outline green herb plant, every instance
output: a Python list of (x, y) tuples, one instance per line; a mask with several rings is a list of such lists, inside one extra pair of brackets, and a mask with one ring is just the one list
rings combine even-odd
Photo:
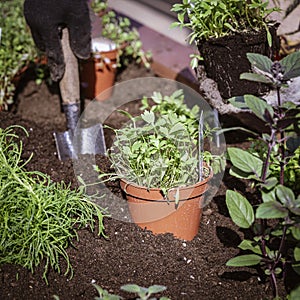
[[(138, 296), (137, 300), (146, 300), (150, 299), (155, 300), (169, 300), (169, 298), (165, 297), (155, 298), (150, 296), (154, 295), (152, 294), (160, 293), (166, 290), (166, 287), (161, 285), (153, 285), (147, 288), (134, 284), (127, 284), (122, 286), (121, 285), (121, 290), (131, 293), (133, 293), (137, 295)], [(102, 289), (102, 288), (95, 284), (94, 283), (94, 287), (98, 290), (99, 297), (95, 297), (96, 300), (119, 300), (123, 299), (122, 297), (114, 294), (110, 294), (107, 290)]]
[(23, 15), (23, 0), (11, 0), (9, 1), (1, 1), (0, 4), (0, 107), (7, 109), (9, 104), (13, 104), (15, 89), (15, 83), (14, 81), (24, 66), (25, 66), (37, 56), (37, 51)]
[[(156, 114), (163, 115), (175, 114), (178, 119), (183, 123), (189, 134), (192, 140), (194, 140), (196, 145), (199, 141), (199, 119), (200, 115), (199, 106), (196, 105), (190, 108), (184, 103), (184, 96), (183, 91), (179, 89), (169, 96), (167, 95), (163, 95), (160, 93), (154, 92), (151, 98), (151, 100), (155, 105), (150, 105), (147, 97), (143, 97), (142, 102), (141, 110), (148, 109)], [(225, 169), (225, 161), (223, 156), (217, 155), (212, 154), (211, 152), (203, 149), (202, 154), (204, 160), (208, 165), (212, 167), (214, 175), (220, 172)], [(211, 128), (207, 122), (203, 127), (203, 139), (211, 139), (214, 132), (216, 132), (218, 128)]]
[[(217, 38), (226, 36), (237, 32), (248, 31), (258, 31), (263, 29), (267, 30), (268, 41), (270, 46), (272, 39), (268, 27), (272, 22), (267, 17), (274, 11), (279, 11), (277, 7), (270, 9), (268, 7), (268, 1), (258, 0), (250, 0), (246, 1), (242, 0), (185, 0), (180, 3), (174, 4), (171, 10), (177, 13), (178, 21), (173, 23), (172, 27), (178, 26), (181, 28), (185, 27), (191, 30), (191, 32), (188, 39), (191, 44), (195, 42), (196, 44), (203, 40), (207, 40), (211, 38)], [(198, 55), (194, 55), (190, 64), (196, 68), (198, 60), (202, 58)]]
[[(249, 110), (257, 117), (265, 123), (266, 132), (252, 132), (260, 142), (254, 147), (244, 150), (232, 147), (228, 148), (228, 155), (232, 165), (230, 175), (248, 180), (252, 183), (253, 191), (256, 197), (255, 201), (248, 199), (237, 191), (227, 190), (226, 195), (226, 203), (233, 222), (240, 227), (246, 229), (251, 229), (254, 236), (250, 239), (245, 239), (240, 243), (239, 248), (246, 253), (233, 258), (227, 262), (227, 266), (259, 266), (270, 280), (274, 298), (279, 299), (278, 284), (278, 278), (285, 276), (289, 265), (293, 267), (294, 271), (300, 274), (300, 217), (299, 172), (299, 151), (300, 139), (299, 135), (300, 115), (299, 105), (289, 102), (283, 103), (281, 97), (281, 89), (285, 87), (291, 79), (300, 75), (300, 52), (295, 52), (278, 61), (273, 62), (268, 58), (260, 54), (248, 53), (247, 57), (253, 67), (254, 73), (245, 73), (241, 75), (242, 79), (266, 83), (271, 85), (277, 92), (277, 104), (272, 106), (263, 99), (250, 95), (230, 99), (231, 104)], [(297, 300), (300, 296), (299, 288), (292, 293), (297, 293)]]
[(73, 190), (63, 182), (59, 183), (52, 182), (49, 176), (37, 171), (26, 171), (26, 166), (32, 156), (25, 162), (21, 158), (23, 146), (15, 132), (16, 126), (0, 130), (0, 246), (0, 264), (5, 263), (17, 264), (29, 269), (33, 272), (35, 267), (42, 263), (45, 263), (43, 277), (47, 283), (47, 273), (50, 267), (60, 273), (61, 268), (59, 261), (61, 257), (66, 261), (67, 268), (64, 274), (73, 274), (72, 267), (66, 249), (74, 238), (78, 239), (77, 230), (88, 226), (91, 230), (95, 229), (96, 220), (98, 220), (98, 235), (103, 234), (103, 211), (85, 195), (83, 189)]
[(193, 184), (197, 182), (198, 174), (198, 167), (197, 150), (196, 145), (189, 135), (187, 130), (177, 117), (173, 114), (160, 116), (155, 116), (154, 112), (149, 111), (145, 111), (140, 117), (131, 117), (130, 121), (123, 128), (114, 130), (116, 136), (113, 145), (108, 154), (112, 164), (111, 166), (115, 171), (117, 177), (122, 178), (141, 186), (152, 187), (158, 187), (162, 189), (164, 196), (169, 189), (183, 185)]
[(145, 52), (142, 47), (142, 42), (138, 30), (134, 27), (133, 27), (129, 18), (118, 15), (115, 11), (108, 9), (107, 2), (106, 0), (95, 0), (91, 2), (91, 6), (95, 13), (103, 12), (101, 16), (102, 27), (102, 31), (101, 36), (109, 39), (115, 43), (118, 50), (117, 67), (126, 66), (133, 61), (138, 64), (143, 64), (146, 68), (150, 68), (150, 61), (152, 56), (151, 52)]
[[(163, 96), (159, 93), (153, 93), (152, 100), (157, 103), (149, 109), (144, 111), (140, 116), (133, 117), (126, 112), (123, 112), (129, 117), (129, 121), (121, 129), (112, 129), (116, 135), (112, 146), (108, 152), (108, 156), (111, 162), (111, 166), (114, 171), (112, 174), (105, 174), (97, 167), (94, 168), (100, 172), (99, 178), (102, 180), (110, 180), (120, 178), (125, 178), (129, 181), (141, 186), (145, 186), (149, 188), (158, 187), (162, 190), (163, 194), (167, 196), (167, 191), (172, 188), (186, 185), (195, 184), (199, 179), (199, 157), (203, 158), (209, 166), (212, 158), (204, 153), (199, 153), (198, 144), (199, 108), (196, 106), (190, 110), (184, 103), (183, 90), (177, 90), (170, 96)], [(205, 178), (210, 174), (209, 167), (205, 166), (203, 169), (203, 178)], [(209, 137), (210, 132), (208, 129), (200, 133), (203, 138)], [(149, 107), (146, 98), (143, 98), (143, 109)]]
[(104, 12), (103, 13), (107, 10), (107, 1), (105, 0), (92, 0), (91, 3), (91, 7), (93, 11), (97, 14)]

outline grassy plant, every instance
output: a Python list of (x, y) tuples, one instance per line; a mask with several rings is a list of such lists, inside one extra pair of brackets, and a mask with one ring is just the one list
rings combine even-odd
[[(280, 10), (276, 7), (271, 9), (268, 8), (268, 1), (258, 0), (251, 0), (247, 1), (243, 0), (200, 0), (182, 0), (182, 2), (173, 5), (172, 11), (176, 12), (178, 17), (178, 21), (172, 24), (173, 27), (178, 26), (181, 28), (185, 27), (191, 30), (191, 32), (188, 39), (191, 44), (195, 42), (196, 44), (211, 38), (217, 38), (227, 36), (237, 32), (266, 30), (269, 44), (271, 46), (272, 42), (272, 38), (267, 26), (273, 23), (267, 19), (269, 13)], [(191, 64), (195, 68), (199, 59), (203, 59), (198, 55), (194, 55), (193, 54)]]
[[(255, 206), (243, 195), (236, 191), (226, 190), (226, 203), (232, 220), (241, 228), (251, 229), (253, 233), (253, 239), (245, 239), (240, 243), (239, 249), (249, 252), (233, 258), (227, 262), (227, 266), (259, 266), (270, 280), (274, 298), (279, 299), (277, 277), (286, 275), (288, 266), (292, 266), (295, 272), (300, 273), (300, 197), (299, 182), (295, 182), (295, 176), (299, 176), (299, 156), (300, 138), (299, 134), (300, 120), (300, 107), (290, 102), (282, 103), (281, 94), (281, 89), (286, 86), (291, 79), (300, 75), (300, 51), (289, 55), (280, 61), (273, 62), (268, 58), (259, 54), (249, 53), (248, 58), (256, 73), (243, 73), (240, 78), (270, 84), (277, 92), (277, 104), (273, 106), (269, 105), (264, 99), (249, 95), (242, 97), (230, 99), (233, 105), (246, 108), (263, 121), (268, 132), (261, 132), (253, 133), (260, 142), (258, 145), (264, 144), (263, 148), (245, 150), (234, 148), (228, 148), (229, 158), (233, 166), (230, 171), (231, 175), (251, 181), (260, 202)], [(300, 298), (300, 291), (298, 287), (292, 294), (291, 299), (296, 299)]]
[(215, 1), (205, 0), (200, 1), (194, 0), (183, 0), (182, 3), (174, 4), (172, 10), (178, 13), (178, 22), (174, 22), (174, 26), (186, 27), (191, 29), (190, 41), (222, 37), (239, 31), (264, 29), (268, 23), (267, 17), (272, 12), (279, 9), (277, 8), (268, 9), (268, 1), (256, 0), (245, 1), (241, 0), (213, 0)]
[(84, 227), (94, 230), (97, 218), (99, 235), (103, 233), (103, 215), (99, 207), (91, 201), (84, 193), (83, 189), (71, 190), (65, 183), (53, 183), (48, 175), (38, 172), (29, 172), (24, 168), (29, 161), (22, 161), (22, 143), (18, 141), (18, 137), (14, 132), (14, 127), (0, 129), (0, 245), (0, 263), (9, 263), (18, 264), (33, 271), (40, 263), (45, 262), (43, 277), (47, 282), (47, 272), (50, 267), (60, 272), (59, 260), (62, 256), (68, 265), (64, 275), (72, 274), (72, 267), (66, 249), (74, 237), (78, 238), (77, 230)]
[(26, 25), (25, 19), (23, 15), (23, 0), (11, 0), (9, 1), (1, 1), (0, 4), (0, 107), (2, 106), (6, 109), (9, 104), (13, 103), (13, 100), (15, 89), (14, 79), (22, 68), (37, 56), (37, 51), (29, 30)]

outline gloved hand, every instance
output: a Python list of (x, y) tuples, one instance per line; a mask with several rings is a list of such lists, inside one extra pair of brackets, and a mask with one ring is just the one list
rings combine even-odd
[(91, 25), (87, 0), (25, 0), (24, 5), (24, 13), (26, 21), (30, 27), (33, 38), (36, 45), (41, 51), (46, 52), (49, 67), (52, 80), (58, 81), (63, 77), (65, 69), (65, 63), (61, 43), (61, 33), (63, 28), (67, 27), (69, 32), (69, 41), (72, 51), (77, 58), (82, 59), (88, 59), (91, 52)]

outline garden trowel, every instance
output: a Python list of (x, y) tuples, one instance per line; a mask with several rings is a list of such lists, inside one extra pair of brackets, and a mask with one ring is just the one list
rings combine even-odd
[(80, 119), (80, 88), (79, 75), (78, 62), (70, 47), (68, 30), (66, 27), (62, 32), (62, 46), (65, 63), (65, 72), (63, 77), (59, 84), (63, 104), (63, 108), (66, 118), (68, 131), (60, 133), (54, 133), (54, 136), (56, 144), (58, 157), (61, 161), (69, 158), (73, 159), (77, 159), (79, 154), (105, 154), (106, 148), (102, 124), (98, 123), (90, 127), (85, 128), (81, 128)]

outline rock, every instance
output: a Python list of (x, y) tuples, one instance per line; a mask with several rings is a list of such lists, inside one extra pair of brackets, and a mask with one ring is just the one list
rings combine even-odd
[[(298, 105), (300, 104), (300, 77), (296, 77), (290, 81), (289, 86), (286, 88), (282, 87), (281, 90), (281, 99), (282, 103), (289, 101), (294, 103)], [(271, 90), (267, 95), (263, 97), (269, 104), (273, 106), (277, 105), (277, 91), (275, 90)]]

